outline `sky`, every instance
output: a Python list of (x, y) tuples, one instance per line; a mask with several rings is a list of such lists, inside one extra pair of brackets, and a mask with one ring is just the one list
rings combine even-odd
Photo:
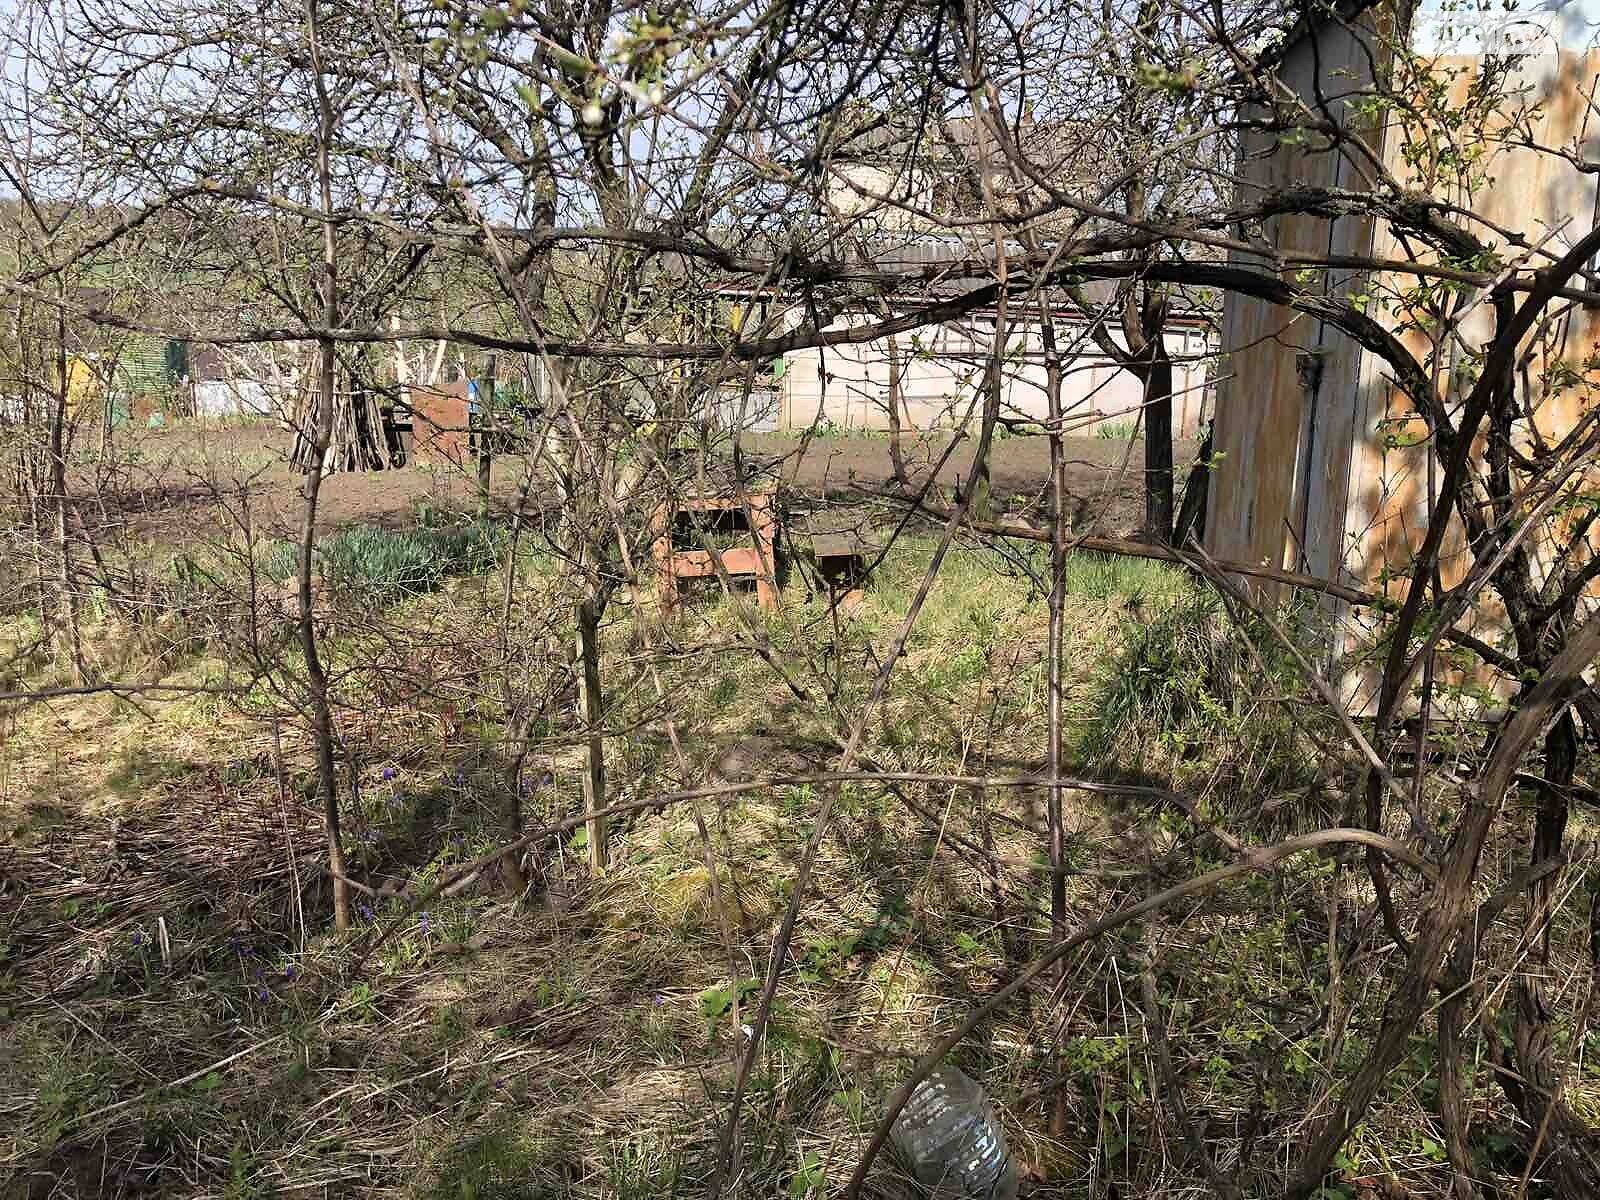
[(1600, 46), (1600, 0), (1421, 0), (1413, 20), (1413, 46), (1419, 52), (1427, 54), (1526, 53), (1552, 53), (1557, 49), (1582, 51)]

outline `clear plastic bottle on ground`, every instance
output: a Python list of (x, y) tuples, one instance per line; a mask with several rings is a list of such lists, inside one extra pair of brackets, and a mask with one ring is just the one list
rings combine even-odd
[(1015, 1200), (1018, 1194), (1018, 1173), (997, 1118), (980, 1085), (954, 1066), (941, 1065), (915, 1088), (892, 1129), (892, 1140), (918, 1179), (939, 1200)]

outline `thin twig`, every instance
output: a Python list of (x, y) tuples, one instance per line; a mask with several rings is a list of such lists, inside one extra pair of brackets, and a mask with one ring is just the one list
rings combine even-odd
[(1087, 926), (1026, 967), (969, 1014), (962, 1024), (925, 1055), (891, 1099), (842, 1195), (845, 1200), (855, 1200), (865, 1182), (872, 1163), (886, 1142), (893, 1124), (915, 1088), (953, 1050), (993, 1012), (1067, 954), (1110, 931), (1186, 897), (1202, 894), (1243, 875), (1275, 870), (1282, 862), (1300, 853), (1346, 844), (1370, 846), (1412, 866), (1420, 863), (1415, 854), (1399, 842), (1365, 829), (1334, 828), (1292, 838), (1269, 847), (1252, 849), (1238, 861), (1190, 879), (1137, 902), (1125, 906)]

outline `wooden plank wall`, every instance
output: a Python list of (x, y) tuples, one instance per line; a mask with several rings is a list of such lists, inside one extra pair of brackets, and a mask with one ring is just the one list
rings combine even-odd
[[(1230, 295), (1225, 302), (1222, 334), (1223, 366), (1217, 392), (1214, 449), (1223, 455), (1212, 478), (1207, 527), (1208, 546), (1218, 557), (1329, 574), (1341, 552), (1340, 494), (1347, 472), (1352, 420), (1348, 396), (1363, 366), (1359, 347), (1319, 321), (1266, 302)], [(1247, 133), (1241, 153), (1239, 203), (1249, 203), (1277, 189), (1306, 184), (1334, 187), (1353, 182), (1360, 167), (1317, 137), (1286, 145), (1274, 135)], [(1347, 125), (1353, 120), (1339, 96), (1371, 83), (1373, 59), (1352, 30), (1340, 25), (1294, 46), (1280, 69), (1284, 81), (1308, 99), (1320, 96)], [(1287, 251), (1365, 253), (1371, 244), (1372, 226), (1368, 219), (1292, 215), (1269, 218), (1263, 231), (1266, 243)], [(1346, 291), (1360, 282), (1348, 275), (1329, 275), (1325, 285)], [(1234, 253), (1234, 264), (1261, 269), (1263, 257)]]
[[(1398, 600), (1403, 576), (1430, 520), (1430, 442), (1407, 402), (1389, 383), (1384, 362), (1319, 323), (1267, 304), (1230, 295), (1223, 311), (1223, 378), (1217, 390), (1216, 449), (1224, 455), (1213, 481), (1206, 541), (1214, 555), (1293, 568), (1373, 589), (1384, 584)], [(1460, 195), (1416, 171), (1416, 146), (1445, 135), (1392, 122), (1366, 133), (1388, 170), (1408, 186), (1429, 189), (1535, 241), (1554, 231), (1545, 247), (1557, 254), (1592, 228), (1597, 216), (1594, 177), (1550, 154), (1494, 145), (1485, 164), (1489, 179), (1471, 195)], [(1549, 147), (1588, 147), (1600, 132), (1588, 98), (1600, 87), (1600, 52), (1528, 55), (1507, 85), (1521, 96), (1502, 120), (1523, 119), (1535, 140)], [(1304, 97), (1329, 96), (1328, 111), (1342, 112), (1336, 97), (1369, 83), (1378, 61), (1346, 27), (1329, 27), (1294, 48), (1283, 66), (1283, 78)], [(1243, 148), (1241, 174), (1254, 194), (1290, 184), (1366, 186), (1363, 164), (1314, 144), (1286, 146), (1258, 136)], [(1386, 226), (1361, 219), (1277, 218), (1268, 238), (1284, 249), (1390, 257), (1410, 256)], [(1534, 382), (1551, 359), (1577, 361), (1600, 350), (1600, 311), (1573, 307), (1547, 343), (1528, 347), (1528, 375)], [(1544, 399), (1534, 417), (1546, 437), (1569, 430), (1593, 397), (1576, 387)], [(1370, 616), (1329, 605), (1337, 628), (1329, 650), (1344, 653), (1371, 641)], [(1481, 67), (1477, 59), (1454, 57), (1432, 61), (1457, 104), (1465, 101)], [(1458, 583), (1471, 565), (1458, 528), (1446, 545), (1443, 582)], [(1359, 711), (1371, 697), (1374, 673), (1361, 667), (1345, 676), (1346, 695)], [(1420, 359), (1438, 362), (1451, 402), (1460, 402), (1449, 382), (1448, 355), (1436, 354), (1419, 332), (1403, 335)], [(1474, 617), (1480, 633), (1494, 640), (1504, 615), (1488, 601)], [(1461, 329), (1466, 344), (1481, 344), (1491, 334), (1485, 309)], [(1359, 277), (1329, 273), (1326, 286), (1348, 292), (1365, 286)], [(1381, 6), (1364, 17), (1363, 37), (1389, 18)], [(1408, 280), (1376, 280), (1372, 292), (1410, 285)], [(1405, 315), (1376, 309), (1373, 314), (1398, 326)], [(1261, 260), (1235, 254), (1236, 262), (1260, 267)]]
[[(1369, 354), (1365, 359), (1356, 401), (1358, 437), (1352, 449), (1350, 500), (1345, 528), (1348, 572), (1369, 586), (1405, 572), (1430, 520), (1429, 471), (1442, 474), (1431, 442), (1420, 442), (1425, 430), (1408, 401), (1388, 383), (1381, 362)], [(1491, 143), (1486, 183), (1472, 194), (1436, 185), (1431, 190), (1534, 242), (1547, 237), (1544, 248), (1557, 256), (1592, 228), (1596, 219), (1595, 178), (1553, 154)], [(1537, 142), (1549, 147), (1590, 146), (1600, 129), (1589, 100), (1600, 84), (1600, 52), (1532, 54), (1518, 62), (1516, 75), (1502, 86), (1519, 94), (1515, 115)], [(1566, 311), (1552, 337), (1526, 347), (1526, 378), (1536, 383), (1551, 360), (1579, 361), (1600, 349), (1600, 311), (1575, 306)], [(1543, 435), (1559, 439), (1595, 398), (1581, 387), (1546, 395), (1533, 414)], [(1481, 63), (1471, 57), (1440, 57), (1434, 66), (1448, 80), (1451, 103), (1461, 104), (1478, 78)], [(1451, 525), (1440, 572), (1446, 587), (1461, 581), (1472, 566), (1460, 526)], [(1386, 165), (1404, 180), (1410, 173), (1403, 150), (1422, 132), (1391, 125), (1384, 147)], [(1503, 632), (1503, 609), (1488, 598), (1468, 619), (1468, 626), (1493, 643)], [(1462, 327), (1464, 342), (1483, 344), (1493, 333), (1488, 309), (1482, 306)], [(1370, 698), (1376, 687), (1376, 672), (1365, 668), (1346, 684), (1357, 704)], [(1380, 230), (1374, 247), (1381, 257), (1404, 252), (1386, 228)], [(1418, 332), (1403, 337), (1419, 358), (1441, 358)], [(1353, 647), (1372, 632), (1369, 624), (1352, 621), (1346, 631), (1346, 645)], [(1518, 252), (1485, 227), (1478, 230), (1508, 256)], [(1387, 591), (1398, 600), (1404, 593), (1399, 579), (1390, 579)], [(1445, 375), (1448, 398), (1454, 403), (1463, 398)], [(1538, 557), (1549, 560), (1550, 546), (1540, 546)]]

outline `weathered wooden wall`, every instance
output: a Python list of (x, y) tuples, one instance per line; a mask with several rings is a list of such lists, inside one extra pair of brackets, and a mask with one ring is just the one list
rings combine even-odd
[[(1224, 362), (1217, 391), (1214, 450), (1220, 453), (1208, 507), (1207, 540), (1216, 556), (1332, 576), (1339, 565), (1352, 440), (1357, 436), (1353, 396), (1363, 364), (1358, 346), (1323, 322), (1265, 302), (1231, 294), (1225, 301), (1222, 331)], [(1274, 134), (1250, 133), (1241, 148), (1239, 203), (1250, 204), (1279, 189), (1300, 185), (1336, 187), (1365, 185), (1361, 164), (1311, 134), (1298, 144), (1280, 142)], [(1343, 96), (1372, 83), (1374, 59), (1359, 34), (1371, 28), (1371, 13), (1357, 27), (1332, 26), (1292, 47), (1280, 69), (1284, 83), (1305, 97)], [(1282, 251), (1366, 255), (1372, 246), (1373, 224), (1369, 218), (1284, 215), (1265, 221), (1264, 243)], [(1319, 281), (1334, 293), (1347, 293), (1360, 282), (1346, 273), (1328, 272)], [(1342, 99), (1330, 99), (1327, 106), (1345, 125), (1355, 126), (1356, 118)], [(1260, 269), (1263, 257), (1235, 253), (1234, 264)]]
[[(1272, 305), (1230, 295), (1223, 319), (1224, 370), (1217, 397), (1216, 449), (1224, 455), (1212, 483), (1207, 542), (1216, 556), (1293, 568), (1401, 597), (1404, 577), (1431, 517), (1430, 491), (1441, 472), (1423, 424), (1388, 379), (1386, 364), (1334, 330)], [(1593, 227), (1596, 217), (1595, 178), (1552, 153), (1505, 144), (1469, 125), (1459, 130), (1421, 129), (1394, 120), (1362, 131), (1388, 171), (1406, 184), (1449, 198), (1485, 219), (1475, 230), (1495, 243), (1494, 226), (1518, 232), (1557, 255)], [(1548, 147), (1585, 146), (1600, 130), (1589, 99), (1600, 84), (1600, 54), (1551, 51), (1523, 57), (1502, 87), (1516, 97), (1494, 121), (1520, 120), (1534, 141)], [(1282, 77), (1304, 97), (1341, 95), (1368, 84), (1383, 57), (1360, 44), (1386, 16), (1383, 7), (1370, 11), (1360, 36), (1333, 25), (1292, 49)], [(1314, 143), (1290, 147), (1258, 139), (1245, 148), (1241, 169), (1252, 195), (1289, 184), (1364, 185), (1359, 160), (1331, 153)], [(1412, 253), (1382, 222), (1298, 217), (1277, 219), (1267, 239), (1284, 249), (1405, 259)], [(1564, 313), (1553, 336), (1527, 347), (1526, 376), (1536, 382), (1551, 359), (1580, 360), (1600, 347), (1596, 311), (1575, 307)], [(1431, 146), (1482, 155), (1487, 179), (1468, 196), (1429, 172)], [(1592, 397), (1579, 386), (1540, 398), (1534, 420), (1547, 436), (1569, 430)], [(1438, 57), (1429, 62), (1456, 105), (1465, 101), (1482, 65), (1475, 57)], [(1370, 614), (1329, 605), (1339, 628), (1332, 649), (1347, 652), (1371, 640)], [(1449, 403), (1457, 403), (1448, 351), (1438, 353), (1422, 333), (1411, 329), (1402, 336), (1420, 360), (1435, 364)], [(1329, 273), (1326, 287), (1380, 296), (1414, 285), (1414, 278), (1372, 279)], [(1446, 587), (1463, 578), (1471, 563), (1458, 526), (1447, 540), (1441, 574)], [(1361, 665), (1345, 675), (1346, 694), (1359, 710), (1371, 699), (1375, 673)], [(1488, 309), (1482, 306), (1459, 330), (1466, 346), (1480, 345), (1490, 337)], [(1488, 600), (1469, 620), (1492, 642), (1504, 615)], [(1400, 328), (1406, 314), (1377, 307), (1372, 314)], [(1334, 99), (1327, 108), (1350, 124), (1355, 115)]]
[[(1346, 523), (1347, 569), (1370, 586), (1384, 585), (1397, 600), (1403, 593), (1402, 580), (1431, 518), (1430, 480), (1443, 474), (1433, 445), (1408, 400), (1386, 380), (1381, 362), (1367, 354), (1356, 399), (1358, 438), (1354, 446)], [(1554, 154), (1489, 139), (1483, 168), (1488, 180), (1470, 194), (1455, 186), (1431, 188), (1484, 218), (1476, 231), (1490, 239), (1507, 259), (1519, 252), (1490, 233), (1491, 226), (1517, 231), (1557, 257), (1592, 228), (1596, 217), (1595, 178)], [(1596, 121), (1589, 101), (1600, 79), (1600, 53), (1533, 54), (1521, 60), (1502, 87), (1519, 96), (1514, 117), (1536, 144), (1554, 148), (1580, 146), (1594, 138)], [(1533, 416), (1543, 434), (1557, 438), (1570, 429), (1593, 398), (1585, 387), (1545, 392), (1537, 384), (1547, 365), (1556, 359), (1575, 363), (1595, 352), (1600, 327), (1595, 310), (1574, 306), (1565, 311), (1549, 335), (1524, 346), (1524, 386), (1533, 385)], [(1463, 104), (1481, 69), (1480, 59), (1442, 56), (1434, 64), (1448, 84), (1451, 104)], [(1443, 551), (1440, 576), (1447, 587), (1462, 581), (1473, 564), (1461, 527), (1453, 523)], [(1385, 162), (1404, 178), (1406, 148), (1432, 133), (1392, 123), (1385, 138)], [(1504, 612), (1490, 596), (1468, 618), (1467, 625), (1493, 643), (1504, 630)], [(1466, 345), (1483, 345), (1492, 335), (1490, 311), (1481, 304), (1459, 330)], [(1417, 331), (1402, 335), (1418, 359), (1449, 361)], [(1352, 695), (1366, 700), (1376, 689), (1376, 670), (1367, 666), (1348, 683)], [(1405, 251), (1387, 228), (1382, 228), (1373, 247), (1380, 257), (1400, 256)], [(1351, 642), (1367, 631), (1356, 616), (1346, 633)], [(1548, 559), (1551, 547), (1536, 543), (1536, 556)], [(1460, 398), (1446, 380), (1447, 395), (1453, 403)]]

